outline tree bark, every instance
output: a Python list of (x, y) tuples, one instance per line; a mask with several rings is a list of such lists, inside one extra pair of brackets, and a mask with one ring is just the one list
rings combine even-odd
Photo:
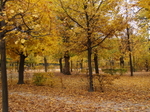
[(149, 70), (149, 66), (147, 58), (145, 64), (146, 72), (150, 71)]
[(129, 28), (125, 29), (127, 30), (127, 33), (128, 45), (129, 57), (130, 69), (131, 76), (133, 76), (133, 70), (132, 57), (131, 49), (130, 42), (130, 35)]
[(80, 68), (82, 72), (83, 66), (83, 59), (81, 59), (80, 64)]
[(66, 50), (64, 58), (65, 60), (65, 67), (63, 73), (67, 75), (71, 75), (70, 69), (70, 65), (69, 60), (70, 58), (68, 50), (67, 52)]
[(7, 78), (6, 65), (6, 52), (5, 43), (5, 39), (1, 39), (1, 73), (2, 77), (1, 75), (2, 85), (2, 112), (8, 112), (8, 91), (7, 84), (8, 86), (7, 82)]
[(62, 58), (60, 58), (59, 61), (60, 69), (60, 73), (64, 72), (63, 71), (62, 66)]
[[(6, 58), (6, 48), (5, 39), (3, 39), (5, 36), (5, 31), (2, 31), (2, 27), (4, 27), (6, 25), (4, 20), (3, 20), (1, 21), (0, 22), (0, 30), (1, 30), (0, 34), (0, 38), (1, 42), (0, 43), (1, 43), (0, 47), (1, 51), (1, 73), (2, 87), (2, 112), (8, 112), (8, 106), (9, 108), (8, 101), (8, 90), (7, 77)], [(3, 0), (0, 0), (0, 15), (3, 16), (3, 12), (1, 11), (4, 11), (5, 7), (5, 5), (7, 1), (5, 1), (5, 4)]]
[(91, 41), (89, 37), (88, 42), (88, 63), (89, 77), (89, 92), (93, 92), (94, 91), (93, 82), (92, 68), (92, 61), (90, 60), (92, 60), (91, 56), (92, 54)]
[(44, 64), (45, 72), (49, 71), (48, 70), (48, 65), (46, 56), (44, 56)]
[(98, 58), (97, 49), (94, 54), (94, 59), (95, 69), (95, 73), (98, 74), (99, 74), (98, 62)]
[(73, 66), (73, 63), (71, 59), (70, 66), (70, 71), (73, 72), (73, 68), (72, 70)]
[(124, 57), (122, 55), (120, 58), (120, 68), (124, 68)]
[(132, 59), (132, 55), (133, 54), (129, 53), (129, 57), (130, 69), (131, 76), (133, 76), (133, 70)]
[(20, 55), (19, 69), (18, 73), (19, 71), (18, 84), (24, 84), (24, 65), (26, 56), (23, 54), (23, 51)]

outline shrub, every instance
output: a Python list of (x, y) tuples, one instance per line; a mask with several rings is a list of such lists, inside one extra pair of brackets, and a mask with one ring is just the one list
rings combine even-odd
[(47, 86), (53, 87), (55, 82), (54, 79), (54, 75), (52, 73), (48, 72), (46, 73), (34, 73), (33, 78), (34, 79), (32, 79), (34, 84), (38, 86), (49, 85)]
[(118, 69), (119, 74), (122, 75), (126, 73), (127, 71), (127, 69), (123, 68), (122, 69)]
[(104, 88), (109, 85), (112, 85), (114, 80), (118, 78), (118, 76), (114, 76), (110, 74), (98, 74), (94, 75), (94, 78), (95, 82), (98, 81), (98, 86), (102, 92), (104, 92)]
[(103, 72), (106, 73), (113, 75), (117, 73), (117, 69), (102, 69)]
[(102, 69), (103, 72), (106, 73), (113, 75), (119, 73), (121, 75), (122, 75), (127, 72), (127, 69), (122, 68), (120, 69)]

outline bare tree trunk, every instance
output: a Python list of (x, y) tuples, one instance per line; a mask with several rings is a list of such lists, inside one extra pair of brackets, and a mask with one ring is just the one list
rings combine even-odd
[(60, 69), (60, 73), (64, 72), (63, 71), (62, 66), (62, 58), (60, 58), (59, 61)]
[(68, 50), (67, 52), (66, 50), (64, 58), (65, 60), (65, 67), (63, 73), (67, 75), (71, 75), (70, 70), (70, 65), (69, 60), (70, 58)]
[(91, 59), (92, 51), (91, 44), (91, 40), (89, 38), (88, 43), (88, 47), (89, 45), (88, 50), (88, 63), (89, 77), (89, 92), (93, 92), (94, 91), (93, 82), (92, 68), (92, 61), (91, 63), (92, 57)]
[(127, 32), (128, 44), (129, 56), (130, 69), (131, 76), (133, 76), (133, 70), (132, 57), (132, 52), (131, 54), (132, 50), (131, 52), (130, 39), (130, 35), (129, 28), (127, 28)]
[(46, 56), (44, 56), (44, 64), (45, 72), (49, 71), (48, 70), (48, 65)]
[[(1, 42), (0, 43), (1, 43), (0, 47), (1, 51), (1, 73), (2, 87), (2, 112), (8, 112), (8, 90), (7, 77), (6, 62), (6, 50), (5, 39), (2, 39), (6, 36), (5, 35), (4, 31), (2, 31), (2, 27), (6, 26), (5, 25), (5, 21), (3, 20), (1, 21), (0, 22), (0, 31), (1, 29), (0, 34), (0, 38)], [(3, 12), (1, 11), (4, 11), (5, 7), (5, 5), (7, 1), (4, 2), (3, 0), (0, 0), (0, 16), (3, 16)]]
[(20, 55), (19, 69), (19, 75), (18, 79), (19, 79), (17, 84), (24, 84), (24, 65), (26, 56), (23, 54), (23, 51)]
[(99, 74), (98, 62), (98, 58), (97, 49), (94, 53), (94, 58), (95, 70), (96, 74)]
[(133, 70), (132, 59), (132, 55), (133, 54), (129, 53), (129, 57), (130, 67), (130, 71), (132, 77), (133, 75)]
[(2, 77), (1, 75), (2, 85), (2, 112), (8, 112), (8, 92), (7, 83), (7, 79), (6, 64), (6, 55), (5, 40), (3, 39), (1, 39), (1, 73)]
[(149, 70), (149, 66), (147, 58), (145, 63), (146, 71), (147, 73)]
[(136, 67), (135, 56), (133, 54), (132, 58), (133, 56), (133, 72), (136, 72)]
[(124, 68), (124, 57), (122, 55), (120, 58), (120, 68)]
[(73, 68), (73, 64), (72, 59), (70, 65), (71, 69), (70, 67), (71, 72), (73, 72), (72, 66)]
[(80, 68), (82, 72), (83, 66), (83, 59), (81, 59), (80, 64)]

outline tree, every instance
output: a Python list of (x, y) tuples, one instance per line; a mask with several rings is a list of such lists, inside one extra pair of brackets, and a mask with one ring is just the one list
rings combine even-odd
[[(64, 49), (63, 49), (61, 44), (62, 42), (59, 43), (59, 41), (58, 42), (59, 44), (58, 45), (55, 49), (55, 53), (52, 54), (53, 57), (57, 60), (59, 60), (59, 63), (60, 73), (63, 73), (63, 62), (62, 64), (63, 57)], [(61, 40), (61, 39), (60, 38), (60, 40)], [(55, 42), (55, 44), (56, 44), (56, 43)]]
[[(39, 34), (41, 37), (41, 33), (42, 31), (42, 35), (47, 35), (47, 31), (50, 31), (50, 24), (48, 24), (52, 21), (49, 21), (50, 17), (49, 14), (42, 12), (50, 12), (50, 9), (49, 11), (51, 2), (46, 0), (41, 2), (32, 0), (33, 1), (23, 0), (25, 1), (19, 0), (15, 1), (7, 0), (0, 0), (0, 30), (1, 48), (1, 62), (2, 86), (2, 108), (3, 112), (8, 112), (8, 97), (7, 82), (6, 63), (6, 55), (5, 44), (5, 40), (9, 38), (10, 34), (14, 34), (12, 38), (18, 37), (17, 35), (21, 36), (21, 37), (25, 36), (25, 38), (23, 38), (23, 41), (29, 37), (27, 36), (37, 37), (35, 38), (39, 37)], [(24, 59), (24, 53), (21, 53), (21, 55)], [(43, 6), (42, 4), (43, 2)], [(36, 6), (36, 10), (35, 8)], [(32, 29), (32, 33), (31, 31)]]
[(98, 59), (98, 53), (97, 49), (95, 49), (94, 54), (94, 59), (95, 69), (95, 73), (98, 74), (99, 74)]
[(133, 63), (132, 54), (132, 50), (131, 45), (132, 47), (131, 43), (132, 45), (132, 38), (131, 38), (134, 33), (133, 34), (135, 27), (134, 29), (135, 23), (133, 26), (132, 23), (135, 22), (135, 18), (134, 20), (135, 16), (135, 12), (136, 13), (134, 8), (135, 8), (132, 2), (128, 2), (127, 0), (123, 3), (125, 5), (123, 6), (125, 10), (125, 15), (124, 13), (125, 19), (125, 20), (127, 23), (126, 30), (125, 31), (125, 35), (127, 47), (129, 57), (130, 71), (132, 77), (133, 75), (133, 70), (134, 72)]
[(0, 44), (1, 60), (1, 73), (2, 77), (1, 75), (2, 85), (2, 112), (8, 112), (8, 92), (7, 83), (7, 79), (6, 64), (6, 53), (5, 42), (5, 38), (4, 40), (5, 34), (9, 31), (7, 30), (2, 30), (2, 28), (6, 25), (4, 19), (1, 19), (4, 17), (3, 12), (5, 9), (6, 2), (8, 2), (8, 0), (0, 0), (0, 19), (1, 17), (0, 24), (0, 38), (1, 42)]
[(69, 53), (70, 52), (66, 51), (64, 57), (65, 61), (65, 65), (63, 73), (67, 75), (71, 75), (70, 70), (70, 64), (69, 60), (70, 58)]
[(62, 58), (59, 58), (60, 69), (60, 73), (63, 73), (62, 62)]
[[(139, 27), (140, 31), (139, 29), (138, 33), (139, 34), (141, 35), (137, 35), (136, 34), (136, 38), (134, 38), (133, 43), (133, 54), (134, 58), (133, 56), (134, 62), (133, 60), (134, 68), (136, 69), (140, 69), (140, 70), (144, 69), (147, 70), (149, 69), (148, 65), (149, 67), (149, 62), (150, 58), (149, 55), (150, 57), (149, 52), (149, 45), (150, 47), (149, 39), (149, 35), (146, 29), (148, 28), (141, 28), (140, 30), (140, 27)], [(134, 35), (133, 37), (135, 37)]]
[(32, 52), (37, 52), (38, 46), (39, 48), (39, 43), (41, 43), (45, 41), (45, 39), (52, 35), (53, 30), (52, 29), (52, 25), (51, 21), (52, 17), (51, 10), (50, 11), (51, 2), (50, 2), (46, 0), (44, 1), (29, 1), (31, 2), (25, 1), (20, 1), (12, 2), (14, 1), (9, 1), (6, 7), (5, 15), (7, 15), (6, 18), (7, 22), (8, 20), (8, 25), (15, 28), (14, 31), (7, 35), (8, 44), (7, 44), (10, 50), (9, 51), (10, 53), (8, 54), (13, 54), (10, 52), (13, 52), (20, 56), (19, 73), (19, 79), (18, 84), (22, 84), (24, 83), (23, 78), (24, 80), (23, 72), (24, 74), (24, 66), (25, 58)]
[[(139, 26), (143, 31), (142, 30), (142, 35), (145, 36), (146, 39), (147, 37), (148, 41), (150, 40), (150, 21), (149, 23), (150, 17), (150, 5), (149, 7), (150, 1), (148, 0), (139, 0), (137, 4), (136, 4), (139, 9), (138, 14), (137, 12), (138, 23), (139, 21)], [(148, 60), (147, 55), (146, 55), (142, 58), (145, 58), (146, 56), (146, 60), (144, 62), (147, 69), (148, 72), (148, 66), (149, 66), (148, 62), (149, 58)], [(146, 51), (148, 52), (146, 54), (149, 54), (149, 49), (150, 47), (148, 46), (148, 47)], [(149, 45), (149, 44), (149, 42), (147, 42), (146, 43)]]
[[(9, 37), (8, 37), (7, 42), (7, 50), (8, 56), (9, 54), (12, 58), (20, 56), (19, 57), (19, 68), (18, 73), (19, 75), (18, 80), (18, 84), (24, 84), (24, 67), (25, 59), (30, 55), (28, 54), (32, 53), (35, 49), (32, 48), (36, 45), (36, 41), (33, 40), (35, 39), (31, 39), (25, 40), (24, 37), (22, 39), (22, 32), (19, 36), (18, 34), (18, 39), (16, 35), (13, 35), (13, 33), (11, 33), (10, 32), (10, 36), (14, 36), (13, 38)], [(9, 36), (8, 34), (7, 37), (8, 36)], [(20, 41), (19, 39), (20, 37)], [(17, 38), (14, 38), (15, 37)]]
[[(64, 13), (57, 11), (56, 10), (57, 14), (57, 20), (59, 35), (61, 38), (61, 43), (59, 40), (59, 45), (61, 48), (60, 50), (59, 48), (57, 49), (61, 52), (57, 53), (60, 54), (59, 63), (60, 61), (60, 68), (61, 72), (67, 75), (71, 75), (70, 68), (70, 54), (71, 50), (70, 37), (72, 33), (71, 30), (73, 26), (72, 25), (72, 21), (71, 21), (68, 19), (67, 18), (64, 14)], [(64, 67), (62, 67), (62, 62), (61, 64), (62, 58), (63, 56), (64, 60), (64, 64), (65, 63)], [(64, 70), (61, 70), (62, 69)]]
[(139, 10), (140, 13), (142, 18), (146, 18), (150, 19), (150, 5), (149, 7), (150, 1), (148, 0), (139, 0), (138, 3), (138, 5), (136, 6), (140, 7), (140, 12)]
[(5, 49), (6, 51), (5, 44), (5, 38), (4, 40), (1, 36), (2, 40), (1, 38), (1, 73), (2, 77), (1, 75), (2, 83), (2, 111), (4, 112), (8, 112), (8, 94), (7, 83), (7, 79), (6, 64), (6, 53)]
[[(71, 41), (75, 43), (77, 48), (78, 48), (81, 50), (87, 50), (88, 60), (89, 80), (89, 90), (90, 92), (94, 91), (93, 83), (92, 66), (91, 61), (92, 49), (97, 46), (103, 43), (106, 39), (111, 37), (118, 31), (122, 30), (123, 27), (122, 18), (119, 14), (118, 16), (118, 11), (119, 7), (117, 7), (117, 4), (119, 4), (119, 1), (114, 0), (110, 0), (102, 1), (104, 0), (99, 1), (95, 0), (75, 0), (77, 1), (71, 0), (67, 1), (59, 0), (61, 7), (66, 15), (68, 19), (70, 19), (73, 23), (74, 21), (74, 26), (72, 29), (74, 33), (71, 38)], [(119, 25), (122, 24), (121, 26)]]

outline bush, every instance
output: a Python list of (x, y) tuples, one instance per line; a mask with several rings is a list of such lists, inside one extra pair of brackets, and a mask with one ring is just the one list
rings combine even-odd
[(102, 69), (103, 72), (106, 73), (113, 75), (117, 73), (117, 69)]
[(49, 85), (47, 86), (53, 87), (55, 82), (54, 79), (54, 75), (52, 73), (48, 72), (46, 73), (34, 73), (33, 77), (32, 81), (33, 79), (33, 84), (37, 85), (38, 86)]
[(123, 69), (118, 69), (119, 74), (122, 75), (126, 73), (127, 71), (127, 69), (121, 68)]
[(120, 69), (102, 69), (103, 72), (106, 73), (113, 75), (119, 73), (121, 75), (122, 75), (127, 72), (127, 69), (122, 68)]
[(97, 81), (98, 81), (98, 86), (102, 92), (104, 92), (104, 88), (107, 86), (112, 85), (114, 80), (120, 78), (117, 76), (113, 76), (110, 74), (98, 74), (94, 75), (94, 80)]

